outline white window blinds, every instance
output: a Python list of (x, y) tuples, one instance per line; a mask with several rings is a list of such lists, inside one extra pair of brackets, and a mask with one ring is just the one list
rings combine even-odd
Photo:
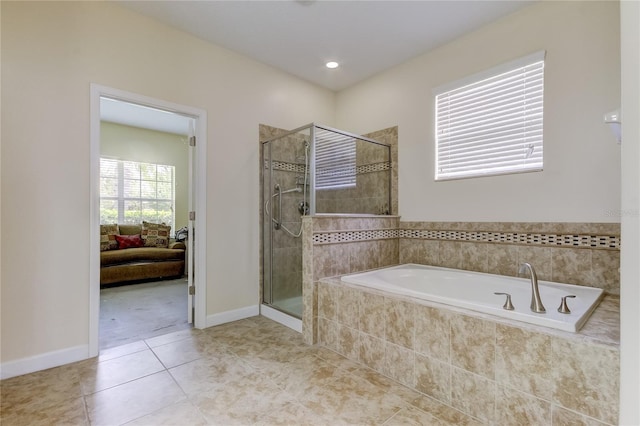
[(544, 51), (454, 83), (443, 89), (436, 89), (436, 180), (441, 180), (542, 170), (543, 166), (543, 117)]
[(317, 129), (315, 134), (316, 166), (316, 189), (327, 189), (352, 187), (356, 185), (356, 141), (353, 137), (321, 129)]
[(175, 216), (175, 166), (126, 161), (106, 158), (100, 158), (100, 217), (101, 223), (140, 224), (143, 220), (156, 223), (165, 223), (173, 227)]

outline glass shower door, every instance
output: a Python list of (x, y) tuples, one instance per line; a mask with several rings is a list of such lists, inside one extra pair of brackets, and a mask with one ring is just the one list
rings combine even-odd
[(263, 143), (263, 188), (263, 303), (297, 318), (302, 317), (302, 215), (308, 214), (309, 198), (310, 126), (301, 130), (292, 132)]

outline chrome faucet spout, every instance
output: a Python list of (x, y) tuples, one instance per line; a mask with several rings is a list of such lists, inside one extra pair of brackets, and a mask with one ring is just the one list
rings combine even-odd
[(532, 312), (539, 313), (545, 313), (546, 310), (541, 300), (539, 291), (537, 275), (533, 266), (529, 263), (526, 262), (521, 264), (519, 271), (520, 275), (528, 270), (530, 275), (532, 292), (531, 301), (530, 307)]

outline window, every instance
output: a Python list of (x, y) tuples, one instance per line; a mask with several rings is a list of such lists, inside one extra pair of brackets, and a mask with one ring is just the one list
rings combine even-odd
[(436, 167), (435, 180), (442, 180), (543, 170), (543, 104), (544, 50), (485, 72), (435, 90)]
[(356, 187), (356, 141), (353, 137), (330, 131), (318, 128), (315, 135), (316, 147), (316, 189), (332, 189), (352, 187)]
[(165, 223), (173, 227), (174, 222), (175, 192), (175, 166), (100, 158), (100, 218), (101, 224), (113, 223), (128, 224), (140, 224), (143, 220), (155, 223)]

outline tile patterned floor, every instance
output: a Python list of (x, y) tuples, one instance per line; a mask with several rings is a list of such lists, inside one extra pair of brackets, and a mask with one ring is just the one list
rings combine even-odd
[(264, 317), (255, 317), (203, 330), (185, 330), (106, 350), (97, 358), (1, 381), (0, 423), (4, 426), (23, 425), (185, 425), (473, 425), (477, 422), (454, 410), (323, 348), (306, 346), (299, 334)]

